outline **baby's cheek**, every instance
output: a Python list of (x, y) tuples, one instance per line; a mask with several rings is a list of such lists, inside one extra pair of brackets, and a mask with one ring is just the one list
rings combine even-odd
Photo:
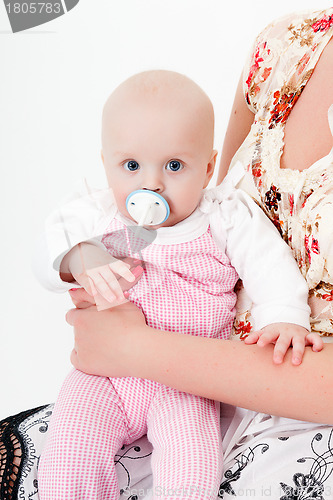
[(126, 217), (130, 217), (127, 211), (126, 206), (126, 199), (129, 193), (119, 189), (113, 188), (111, 188), (114, 201), (116, 205), (118, 210)]
[(179, 204), (180, 209), (187, 218), (197, 207), (200, 201), (202, 194), (202, 190), (201, 190), (197, 192), (189, 186), (189, 188), (184, 192), (180, 195), (180, 199)]

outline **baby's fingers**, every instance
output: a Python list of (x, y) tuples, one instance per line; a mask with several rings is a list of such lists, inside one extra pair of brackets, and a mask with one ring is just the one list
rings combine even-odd
[(283, 361), (286, 353), (290, 345), (290, 338), (285, 338), (280, 336), (277, 340), (274, 348), (273, 355), (273, 362), (276, 364), (281, 364)]
[(75, 274), (74, 277), (76, 281), (81, 287), (85, 289), (88, 294), (93, 297), (96, 293), (96, 292), (93, 281), (92, 280), (86, 273), (82, 273), (80, 274)]
[(108, 265), (87, 271), (87, 274), (93, 283), (94, 287), (92, 287), (94, 294), (100, 293), (105, 299), (111, 303), (115, 301), (116, 299), (120, 300), (124, 299), (122, 290), (116, 278), (111, 270)]
[(253, 344), (257, 343), (259, 338), (260, 338), (261, 334), (261, 332), (256, 331), (251, 333), (244, 339), (244, 341), (245, 343), (251, 345), (249, 344)]
[(305, 347), (305, 337), (294, 337), (292, 341), (292, 364), (295, 365), (300, 365), (302, 361), (304, 355)]
[(130, 265), (122, 261), (118, 260), (109, 264), (109, 268), (110, 268), (112, 272), (116, 273), (127, 281), (132, 282), (136, 279), (136, 276), (132, 273), (130, 269)]
[(103, 297), (109, 302), (111, 303), (115, 301), (117, 297), (116, 293), (112, 286), (112, 282), (106, 282), (103, 276), (94, 276), (94, 296), (95, 296), (99, 293)]
[(313, 332), (310, 332), (306, 337), (307, 345), (312, 345), (312, 350), (316, 352), (318, 352), (322, 350), (323, 348), (323, 339), (317, 333)]
[[(98, 292), (97, 292), (93, 279), (89, 276), (87, 274), (88, 284), (89, 282), (89, 287), (90, 291), (93, 296), (96, 296)], [(88, 292), (89, 294), (89, 290), (85, 290)]]
[(279, 332), (274, 329), (266, 331), (263, 333), (262, 333), (257, 343), (261, 347), (263, 347), (269, 344), (275, 343), (279, 337)]

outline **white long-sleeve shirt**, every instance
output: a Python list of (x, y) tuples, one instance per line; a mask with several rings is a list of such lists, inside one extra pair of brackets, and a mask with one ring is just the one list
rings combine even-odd
[[(212, 189), (206, 189), (198, 207), (188, 218), (173, 226), (160, 228), (153, 232), (146, 229), (147, 243), (140, 255), (146, 262), (145, 276), (130, 291), (130, 299), (143, 309), (149, 321), (150, 302), (155, 302), (154, 311), (173, 308), (176, 316), (183, 316), (184, 329), (188, 323), (192, 334), (198, 319), (181, 295), (191, 298), (193, 310), (198, 310), (198, 305), (205, 310), (205, 316), (215, 315), (215, 324), (223, 317), (221, 297), (229, 296), (228, 313), (224, 319), (223, 332), (224, 337), (230, 334), (234, 308), (233, 289), (239, 275), (242, 280), (246, 290), (253, 303), (252, 312), (256, 330), (269, 324), (279, 322), (295, 323), (309, 329), (308, 289), (288, 246), (281, 238), (277, 230), (249, 195), (236, 187), (245, 175), (243, 167), (239, 164), (233, 168), (221, 185)], [(66, 291), (74, 284), (63, 282), (58, 274), (62, 258), (74, 246), (80, 242), (89, 240), (108, 249), (115, 257), (124, 257), (124, 245), (112, 242), (113, 238), (131, 231), (135, 223), (117, 211), (110, 189), (88, 192), (83, 189), (71, 197), (60, 209), (53, 212), (46, 221), (46, 230), (35, 256), (34, 266), (37, 277), (44, 286), (54, 291)], [(158, 328), (182, 330), (182, 326), (178, 324), (172, 329), (172, 320), (158, 322), (156, 313), (150, 324)], [(185, 290), (175, 277), (179, 275), (186, 284)], [(199, 325), (200, 332), (211, 325)], [(238, 276), (232, 273), (232, 269), (236, 269)], [(159, 289), (160, 281), (165, 284)], [(210, 265), (204, 265), (207, 258)], [(172, 299), (166, 301), (170, 293)], [(230, 283), (226, 289), (226, 280)], [(172, 292), (173, 285), (177, 290)], [(159, 296), (160, 302), (155, 304)]]

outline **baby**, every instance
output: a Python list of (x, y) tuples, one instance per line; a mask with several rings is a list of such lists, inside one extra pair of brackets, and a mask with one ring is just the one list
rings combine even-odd
[[(307, 286), (300, 273), (289, 248), (255, 202), (242, 190), (235, 187), (245, 175), (243, 167), (237, 164), (220, 187), (204, 191), (213, 175), (217, 152), (213, 149), (214, 127), (213, 107), (208, 97), (193, 81), (177, 73), (165, 71), (148, 71), (129, 78), (112, 93), (104, 107), (102, 129), (102, 157), (110, 190), (90, 193), (86, 197), (71, 201), (49, 219), (46, 237), (49, 243), (49, 259), (58, 270), (49, 268), (49, 283), (64, 289), (72, 288), (74, 280), (96, 298), (100, 308), (116, 305), (128, 299), (143, 310), (148, 324), (155, 328), (187, 334), (226, 339), (231, 335), (236, 298), (234, 287), (240, 276), (253, 302), (253, 315), (257, 331), (250, 336), (249, 342), (275, 343), (275, 362), (281, 362), (288, 347), (293, 344), (293, 363), (300, 364), (305, 344), (312, 344), (314, 351), (322, 348), (321, 339), (310, 332)], [(111, 379), (86, 375), (74, 369), (66, 379), (55, 407), (48, 442), (39, 466), (39, 488), (41, 500), (57, 499), (108, 500), (120, 497), (114, 461), (118, 449), (146, 434), (153, 445), (152, 461), (154, 498), (217, 498), (222, 469), (219, 406), (216, 402), (181, 392), (152, 381), (132, 378)], [(157, 223), (144, 216), (140, 220), (146, 227), (141, 229), (129, 208), (128, 197), (138, 189), (158, 197), (169, 208), (166, 217)], [(125, 295), (119, 282), (125, 280), (129, 283)]]

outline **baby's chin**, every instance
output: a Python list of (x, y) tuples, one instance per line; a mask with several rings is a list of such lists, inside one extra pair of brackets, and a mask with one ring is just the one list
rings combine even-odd
[(160, 228), (166, 227), (170, 227), (174, 226), (179, 223), (188, 218), (191, 214), (187, 214), (186, 216), (176, 216), (171, 212), (167, 220), (163, 223), (158, 225), (152, 226), (143, 226), (147, 229), (151, 229), (156, 230)]
[(142, 227), (147, 230), (155, 230), (159, 229), (163, 227), (169, 227), (175, 225), (175, 223), (169, 223), (169, 221), (165, 221), (164, 223), (157, 225), (143, 225)]
[[(143, 225), (142, 227), (147, 230), (157, 230), (161, 228), (174, 226), (175, 225), (183, 219), (176, 220), (178, 219), (175, 218), (174, 220), (170, 215), (167, 220), (164, 222), (160, 224), (156, 225)], [(135, 223), (137, 225), (138, 225), (137, 222), (132, 219)]]

